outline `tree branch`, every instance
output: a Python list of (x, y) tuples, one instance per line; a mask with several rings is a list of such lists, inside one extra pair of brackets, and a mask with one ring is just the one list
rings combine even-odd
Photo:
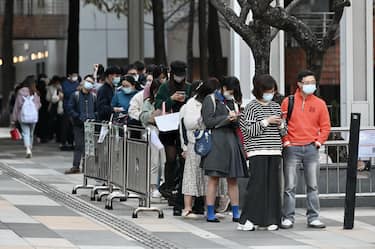
[(334, 4), (334, 8), (335, 13), (332, 19), (332, 22), (328, 28), (327, 32), (323, 38), (320, 48), (323, 51), (329, 48), (332, 40), (334, 40), (334, 38), (340, 26), (340, 21), (342, 17), (345, 7), (349, 7), (351, 4), (349, 0), (336, 0)]
[(295, 17), (288, 14), (285, 9), (281, 8), (275, 8), (269, 7), (263, 14), (261, 18), (262, 21), (269, 25), (285, 31), (291, 33), (293, 36), (301, 46), (307, 49), (316, 49), (318, 43), (316, 35), (312, 32), (310, 28), (303, 22)]
[[(241, 6), (241, 10), (239, 20), (240, 18), (240, 22), (246, 24), (246, 20), (250, 10), (251, 9), (249, 4), (248, 3), (244, 1), (244, 2)], [(240, 2), (240, 0), (237, 1)]]
[(233, 9), (230, 8), (229, 3), (225, 0), (210, 0), (211, 4), (217, 9), (226, 20), (233, 30), (241, 36), (248, 44), (256, 42), (255, 39), (255, 35), (253, 30), (249, 26), (244, 23), (240, 21), (240, 17), (235, 13)]
[[(296, 0), (292, 1), (286, 8), (285, 6), (285, 10), (289, 15), (297, 5), (303, 1), (304, 0)], [(276, 37), (280, 30), (276, 28), (272, 28), (271, 33), (271, 41)]]

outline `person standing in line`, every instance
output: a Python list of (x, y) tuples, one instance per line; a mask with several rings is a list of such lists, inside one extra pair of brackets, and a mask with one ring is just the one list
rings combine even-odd
[(65, 171), (65, 174), (71, 174), (80, 173), (81, 158), (84, 153), (85, 149), (84, 138), (84, 121), (91, 119), (96, 119), (96, 95), (91, 92), (94, 87), (94, 81), (93, 76), (87, 75), (84, 79), (79, 88), (81, 88), (71, 95), (67, 110), (72, 120), (73, 126), (74, 138), (75, 146), (73, 160), (73, 167)]
[(104, 74), (105, 74), (106, 79), (104, 84), (99, 89), (97, 93), (97, 109), (98, 115), (97, 119), (100, 121), (109, 121), (112, 113), (112, 105), (111, 107), (112, 99), (113, 97), (115, 92), (115, 88), (119, 86), (120, 82), (120, 78), (121, 72), (120, 68), (119, 68), (115, 66), (112, 66), (107, 68)]
[(239, 208), (239, 195), (237, 182), (237, 178), (242, 177), (248, 177), (247, 166), (246, 161), (239, 138), (236, 131), (239, 126), (238, 117), (239, 119), (234, 96), (240, 96), (239, 80), (234, 77), (225, 77), (220, 83), (220, 90), (215, 92), (214, 101), (211, 95), (205, 97), (202, 107), (202, 114), (203, 122), (207, 129), (211, 129), (212, 143), (212, 148), (208, 155), (201, 159), (201, 165), (206, 176), (208, 176), (208, 182), (206, 198), (207, 206), (207, 222), (220, 222), (215, 213), (215, 202), (219, 180), (221, 178), (227, 178), (228, 192), (231, 202), (233, 217), (233, 222), (238, 222), (240, 217)]
[(241, 118), (240, 125), (242, 133), (244, 137), (245, 150), (249, 159), (250, 173), (250, 178), (247, 187), (247, 192), (241, 215), (237, 230), (251, 231), (255, 229), (255, 225), (261, 227), (265, 227), (270, 231), (278, 230), (281, 216), (281, 194), (279, 174), (282, 160), (282, 147), (281, 134), (285, 134), (286, 128), (282, 119), (280, 105), (272, 100), (276, 90), (275, 88), (276, 82), (270, 75), (255, 76), (253, 94), (257, 98), (251, 101), (245, 108), (244, 113)]
[(32, 158), (32, 149), (33, 145), (34, 131), (36, 124), (38, 120), (38, 111), (41, 106), (40, 98), (36, 89), (36, 82), (34, 76), (27, 76), (21, 85), (21, 88), (18, 90), (13, 111), (11, 118), (11, 122), (12, 126), (15, 126), (15, 122), (19, 122), (22, 130), (22, 135), (24, 143), (26, 150), (26, 158)]
[[(318, 187), (318, 178), (320, 170), (319, 157), (319, 149), (325, 142), (329, 135), (331, 126), (330, 119), (326, 103), (321, 99), (314, 95), (316, 88), (316, 80), (315, 75), (312, 71), (304, 70), (297, 75), (297, 81), (298, 88), (294, 96), (294, 103), (288, 124), (288, 133), (283, 139), (284, 150), (283, 154), (284, 160), (284, 176), (285, 180), (284, 201), (282, 212), (282, 220), (281, 227), (285, 229), (292, 228), (295, 220), (295, 214), (297, 174), (297, 166), (302, 163), (307, 192), (306, 204), (307, 206), (307, 226), (313, 228), (325, 228), (325, 224), (321, 222), (319, 217), (320, 207)], [(281, 108), (283, 113), (288, 114), (289, 98), (285, 98), (282, 103)]]

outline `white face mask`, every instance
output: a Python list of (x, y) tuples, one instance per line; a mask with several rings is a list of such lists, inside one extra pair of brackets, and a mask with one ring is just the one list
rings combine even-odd
[(224, 91), (223, 96), (224, 96), (226, 100), (233, 100), (234, 98), (234, 96), (228, 91)]
[(74, 82), (78, 81), (78, 77), (76, 76), (74, 76), (71, 78), (73, 82)]

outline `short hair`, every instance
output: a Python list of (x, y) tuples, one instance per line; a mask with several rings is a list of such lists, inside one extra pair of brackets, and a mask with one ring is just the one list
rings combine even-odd
[(238, 102), (242, 102), (242, 93), (239, 80), (236, 77), (232, 76), (229, 76), (222, 78), (220, 82), (220, 87), (223, 88), (224, 86), (228, 89), (226, 90), (233, 90), (234, 94), (233, 94), (236, 101)]
[(267, 74), (262, 74), (264, 75), (259, 75), (254, 77), (253, 81), (253, 85), (254, 87), (252, 92), (254, 96), (258, 99), (262, 99), (264, 91), (275, 89), (277, 84), (275, 80), (272, 76)]
[(119, 67), (115, 66), (112, 66), (108, 67), (105, 71), (105, 73), (104, 73), (106, 77), (113, 74), (121, 74), (121, 71)]
[(135, 61), (133, 64), (136, 70), (141, 71), (145, 69), (145, 64), (141, 61)]
[(87, 74), (89, 75), (85, 75), (83, 79), (86, 80), (88, 78), (94, 79), (93, 75), (91, 74)]
[(297, 78), (298, 82), (302, 82), (303, 78), (309, 76), (314, 76), (316, 78), (315, 74), (314, 72), (310, 70), (305, 69), (301, 71), (300, 71), (297, 76)]
[(146, 74), (151, 75), (152, 75), (154, 79), (160, 78), (159, 77), (161, 73), (161, 68), (158, 66), (154, 64), (151, 64), (147, 66), (146, 70)]

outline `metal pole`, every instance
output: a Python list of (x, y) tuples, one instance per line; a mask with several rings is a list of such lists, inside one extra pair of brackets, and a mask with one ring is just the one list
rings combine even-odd
[(129, 63), (132, 63), (138, 60), (144, 61), (144, 1), (136, 0), (128, 0), (128, 55)]
[(345, 204), (344, 229), (353, 229), (354, 223), (354, 217), (356, 194), (357, 169), (358, 153), (359, 142), (360, 126), (360, 121), (361, 113), (352, 113), (351, 116), (350, 132), (349, 145), (349, 155), (347, 171), (346, 191)]

